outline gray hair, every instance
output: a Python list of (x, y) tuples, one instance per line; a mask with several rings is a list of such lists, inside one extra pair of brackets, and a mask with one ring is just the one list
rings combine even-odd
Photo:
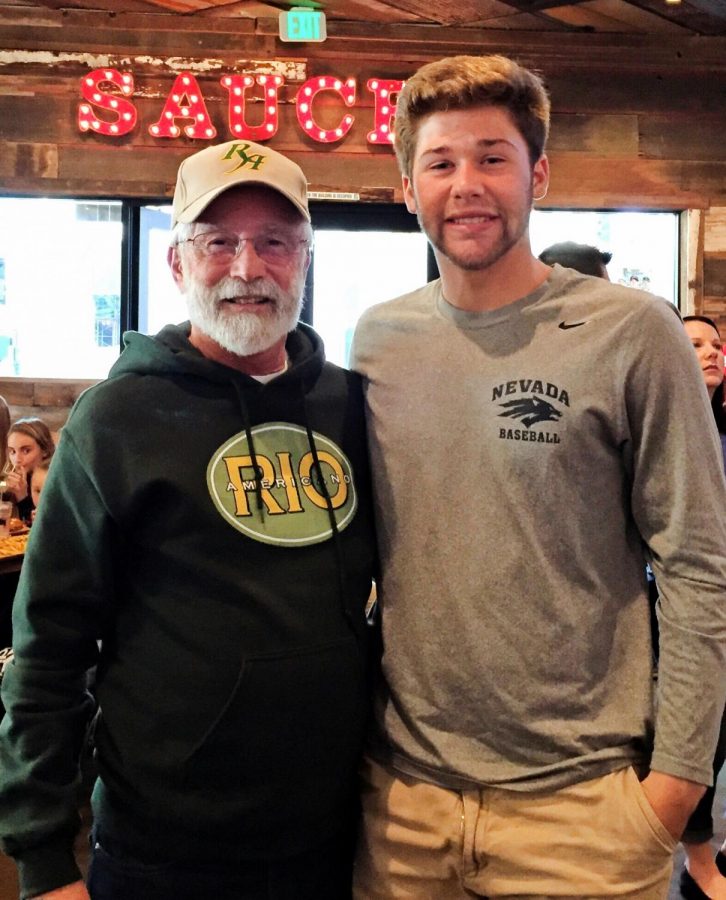
[(195, 227), (198, 223), (197, 222), (189, 223), (180, 223), (182, 222), (176, 224), (170, 235), (169, 247), (175, 247), (194, 236), (195, 232)]

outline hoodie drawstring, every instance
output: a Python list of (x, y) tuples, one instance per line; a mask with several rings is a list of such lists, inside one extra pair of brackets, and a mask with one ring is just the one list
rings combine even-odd
[(332, 538), (336, 557), (339, 595), (339, 601), (342, 613), (358, 642), (361, 638), (355, 627), (354, 619), (346, 602), (345, 580), (344, 575), (345, 570), (343, 548), (331, 497), (323, 475), (322, 468), (309, 419), (307, 399), (301, 385), (301, 395), (304, 421), (310, 450), (313, 458), (313, 467), (319, 483), (318, 489), (324, 498), (332, 533)]
[(254, 476), (254, 490), (256, 498), (256, 505), (261, 518), (264, 518), (264, 505), (262, 495), (262, 482), (264, 474), (258, 462), (251, 428), (249, 412), (241, 385), (237, 381), (233, 381), (232, 383), (236, 392), (241, 412), (245, 434), (247, 439), (252, 465)]
[[(355, 621), (346, 601), (344, 553), (331, 496), (325, 481), (322, 468), (309, 419), (307, 400), (303, 384), (298, 384), (301, 403), (302, 414), (309, 447), (313, 460), (313, 470), (318, 483), (317, 488), (325, 501), (326, 509), (331, 528), (333, 545), (336, 563), (339, 603), (342, 613), (358, 643), (363, 639), (355, 625)], [(238, 399), (254, 473), (254, 489), (257, 500), (256, 505), (261, 518), (264, 518), (264, 504), (262, 496), (262, 482), (264, 474), (259, 464), (254, 444), (249, 412), (242, 385), (235, 380), (232, 381)]]

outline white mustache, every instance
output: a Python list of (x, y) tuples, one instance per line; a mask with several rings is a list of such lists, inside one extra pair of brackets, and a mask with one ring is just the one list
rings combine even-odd
[(237, 277), (228, 276), (219, 281), (214, 287), (209, 289), (209, 297), (215, 301), (229, 300), (238, 297), (265, 297), (277, 302), (284, 302), (285, 296), (276, 283), (270, 279), (260, 278), (250, 282)]
[[(228, 275), (213, 285), (205, 285), (188, 272), (185, 284), (189, 317), (194, 325), (225, 349), (239, 355), (249, 355), (266, 349), (294, 328), (299, 314), (304, 278), (298, 277), (287, 291), (267, 276), (249, 279)], [(235, 304), (238, 314), (231, 314), (230, 302)], [(253, 308), (257, 314), (252, 315)]]

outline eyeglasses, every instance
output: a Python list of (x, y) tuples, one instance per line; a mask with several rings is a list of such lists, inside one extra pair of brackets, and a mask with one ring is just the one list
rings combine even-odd
[(229, 264), (238, 256), (246, 242), (251, 242), (257, 255), (262, 259), (271, 262), (279, 262), (289, 260), (301, 246), (309, 244), (309, 240), (296, 238), (291, 235), (275, 233), (249, 238), (243, 238), (232, 234), (220, 232), (203, 232), (183, 241), (192, 243), (196, 251), (202, 256), (221, 264)]

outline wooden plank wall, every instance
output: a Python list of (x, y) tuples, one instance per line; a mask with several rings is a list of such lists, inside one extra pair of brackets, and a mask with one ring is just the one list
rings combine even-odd
[[(550, 90), (553, 108), (550, 154), (553, 184), (541, 207), (606, 208), (652, 208), (703, 211), (689, 251), (694, 263), (689, 275), (693, 308), (708, 310), (726, 325), (726, 48), (726, 38), (539, 32), (328, 22), (328, 40), (322, 44), (282, 44), (277, 37), (277, 20), (46, 9), (0, 2), (0, 194), (17, 195), (169, 198), (180, 160), (207, 142), (151, 137), (147, 127), (157, 120), (177, 74), (186, 69), (196, 76), (220, 142), (235, 136), (228, 131), (228, 93), (219, 82), (223, 74), (280, 72), (287, 80), (280, 92), (280, 130), (269, 144), (299, 161), (314, 190), (356, 192), (365, 200), (401, 201), (400, 181), (391, 148), (368, 145), (365, 137), (372, 125), (372, 95), (365, 87), (369, 77), (406, 79), (421, 63), (450, 54), (502, 52), (541, 72)], [(133, 73), (139, 121), (132, 134), (116, 138), (79, 132), (76, 123), (81, 77), (99, 66)], [(331, 94), (321, 94), (315, 108), (318, 119), (329, 126), (350, 110), (356, 119), (350, 133), (336, 145), (319, 144), (303, 132), (296, 118), (294, 98), (305, 79), (325, 74), (358, 80), (357, 104), (348, 111)], [(248, 118), (253, 124), (257, 113), (251, 103)]]
[(726, 207), (712, 207), (705, 214), (703, 254), (703, 293), (702, 312), (716, 321), (722, 335), (726, 336)]
[[(219, 83), (222, 74), (279, 72), (287, 80), (280, 93), (280, 130), (269, 144), (295, 158), (305, 169), (313, 189), (361, 190), (368, 199), (400, 199), (399, 179), (391, 148), (368, 145), (365, 138), (372, 125), (372, 95), (364, 86), (370, 77), (405, 78), (423, 62), (452, 53), (505, 52), (542, 73), (552, 94), (553, 118), (550, 146), (553, 180), (547, 204), (586, 207), (706, 208), (726, 205), (726, 120), (722, 112), (726, 95), (726, 38), (682, 38), (595, 34), (522, 33), (437, 27), (329, 24), (329, 39), (323, 44), (282, 44), (276, 37), (277, 21), (70, 10), (42, 10), (28, 6), (3, 6), (0, 2), (0, 189), (5, 193), (63, 195), (163, 197), (171, 193), (178, 161), (207, 142), (185, 138), (152, 138), (147, 129), (158, 118), (178, 72), (188, 69), (197, 78), (219, 140), (228, 140), (228, 93)], [(79, 132), (76, 122), (81, 77), (92, 69), (109, 66), (133, 73), (139, 121), (131, 134), (116, 138)], [(294, 96), (304, 79), (326, 73), (358, 80), (354, 128), (337, 144), (324, 146), (303, 133), (295, 114)], [(332, 94), (320, 94), (315, 113), (324, 124), (335, 123), (346, 110)]]
[(27, 416), (38, 416), (42, 418), (54, 434), (58, 434), (65, 422), (71, 407), (81, 393), (96, 382), (92, 380), (35, 379), (12, 377), (0, 378), (0, 396), (4, 398), (10, 407), (12, 420)]
[[(724, 98), (726, 94), (726, 38), (680, 39), (624, 35), (525, 33), (415, 26), (343, 27), (330, 22), (330, 39), (322, 44), (283, 44), (275, 37), (276, 21), (38, 9), (0, 5), (0, 176), (3, 192), (67, 195), (164, 197), (170, 194), (179, 160), (206, 143), (184, 137), (172, 140), (151, 137), (147, 127), (157, 119), (177, 73), (185, 68), (196, 75), (220, 141), (234, 137), (227, 129), (228, 92), (219, 84), (222, 74), (278, 71), (287, 79), (280, 95), (280, 130), (269, 144), (300, 161), (314, 189), (361, 190), (367, 197), (400, 199), (399, 180), (391, 148), (368, 145), (365, 137), (372, 124), (372, 95), (365, 86), (368, 77), (406, 78), (420, 63), (451, 53), (505, 52), (542, 73), (552, 93), (553, 119), (550, 146), (553, 176), (548, 204), (587, 207), (706, 208), (726, 204)], [(78, 132), (76, 121), (80, 78), (90, 70), (106, 65), (133, 72), (139, 121), (132, 134), (116, 138)], [(296, 119), (294, 97), (302, 81), (326, 73), (358, 81), (354, 128), (338, 145), (322, 145), (303, 133)], [(329, 94), (321, 94), (316, 106), (318, 118), (330, 125), (346, 110)]]

